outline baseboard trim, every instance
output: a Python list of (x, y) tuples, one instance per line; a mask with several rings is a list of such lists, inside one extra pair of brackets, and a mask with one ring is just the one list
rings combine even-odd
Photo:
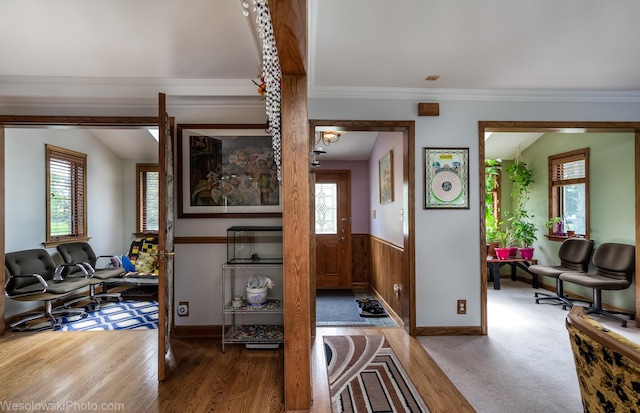
[(220, 325), (214, 325), (180, 326), (173, 326), (171, 337), (174, 338), (221, 338), (221, 334), (222, 328)]
[(416, 327), (415, 336), (455, 336), (478, 335), (483, 335), (482, 330), (480, 326), (462, 326), (458, 327)]

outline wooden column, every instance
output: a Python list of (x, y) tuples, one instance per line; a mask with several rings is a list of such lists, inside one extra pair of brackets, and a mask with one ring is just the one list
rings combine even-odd
[(284, 367), (285, 411), (309, 410), (311, 405), (311, 284), (313, 245), (315, 239), (311, 232), (311, 215), (314, 211), (311, 205), (310, 188), (311, 188), (309, 130), (307, 103), (306, 57), (307, 53), (307, 0), (268, 0), (269, 7), (282, 73), (281, 117), (282, 133), (282, 168), (284, 279)]
[(309, 223), (313, 209), (310, 204), (310, 168), (306, 76), (285, 75), (282, 80), (282, 165), (284, 269), (284, 366), (285, 410), (290, 411), (309, 409), (311, 404), (311, 335), (310, 296), (312, 241)]
[[(0, 237), (0, 258), (4, 263), (5, 259), (5, 191), (3, 186), (3, 190), (0, 191), (0, 230), (2, 235)], [(5, 129), (3, 125), (0, 125), (0, 181), (4, 186), (5, 178)], [(5, 298), (4, 294), (0, 294), (0, 336), (4, 335), (5, 331)], [(4, 265), (0, 271), (0, 281), (4, 287), (6, 281), (5, 276)]]

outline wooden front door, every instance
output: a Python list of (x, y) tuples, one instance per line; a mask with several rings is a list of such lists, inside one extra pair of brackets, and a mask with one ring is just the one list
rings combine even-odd
[(350, 171), (316, 171), (315, 198), (316, 265), (316, 288), (351, 288), (351, 216)]

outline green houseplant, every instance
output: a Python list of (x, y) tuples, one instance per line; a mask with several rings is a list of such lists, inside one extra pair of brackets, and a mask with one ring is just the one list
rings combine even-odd
[(514, 163), (510, 165), (506, 168), (512, 187), (511, 197), (516, 201), (516, 207), (513, 212), (508, 214), (511, 227), (515, 236), (519, 241), (521, 245), (520, 254), (522, 258), (531, 259), (533, 255), (533, 250), (532, 246), (536, 240), (536, 235), (537, 229), (531, 221), (534, 215), (529, 215), (525, 205), (529, 199), (532, 185), (534, 184), (533, 171), (527, 167), (526, 163), (519, 159), (519, 153)]
[(485, 159), (485, 232), (487, 247), (487, 255), (493, 256), (495, 251), (495, 247), (499, 246), (500, 227), (501, 223), (499, 217), (499, 208), (496, 197), (496, 192), (499, 187), (499, 178), (501, 170), (501, 159)]
[(496, 235), (499, 245), (500, 246), (495, 248), (495, 256), (500, 259), (506, 259), (512, 257), (512, 250), (514, 255), (518, 248), (514, 249), (513, 247), (516, 241), (515, 235), (513, 231), (510, 227), (505, 226), (504, 229), (498, 230)]
[(550, 233), (557, 235), (564, 235), (563, 224), (563, 220), (561, 217), (557, 216), (549, 219), (545, 224), (545, 226), (551, 230)]

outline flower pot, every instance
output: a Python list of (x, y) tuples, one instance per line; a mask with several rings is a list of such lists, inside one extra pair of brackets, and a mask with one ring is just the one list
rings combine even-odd
[(509, 259), (509, 256), (511, 248), (507, 247), (508, 248), (495, 248), (495, 250), (496, 258), (501, 259)]
[(510, 251), (509, 252), (509, 257), (511, 258), (515, 258), (517, 256), (518, 248), (519, 247), (509, 247)]
[(519, 248), (520, 256), (523, 259), (528, 259), (528, 260), (532, 259), (534, 252), (534, 248), (533, 248), (527, 247), (529, 248)]
[(495, 248), (499, 247), (499, 242), (491, 242), (487, 243), (487, 255), (490, 256), (495, 256)]
[(567, 237), (575, 237), (576, 234), (575, 231), (571, 230), (567, 230), (566, 235), (567, 233)]
[(262, 288), (246, 288), (247, 298), (247, 302), (249, 306), (259, 307), (264, 305), (267, 300), (267, 287)]

